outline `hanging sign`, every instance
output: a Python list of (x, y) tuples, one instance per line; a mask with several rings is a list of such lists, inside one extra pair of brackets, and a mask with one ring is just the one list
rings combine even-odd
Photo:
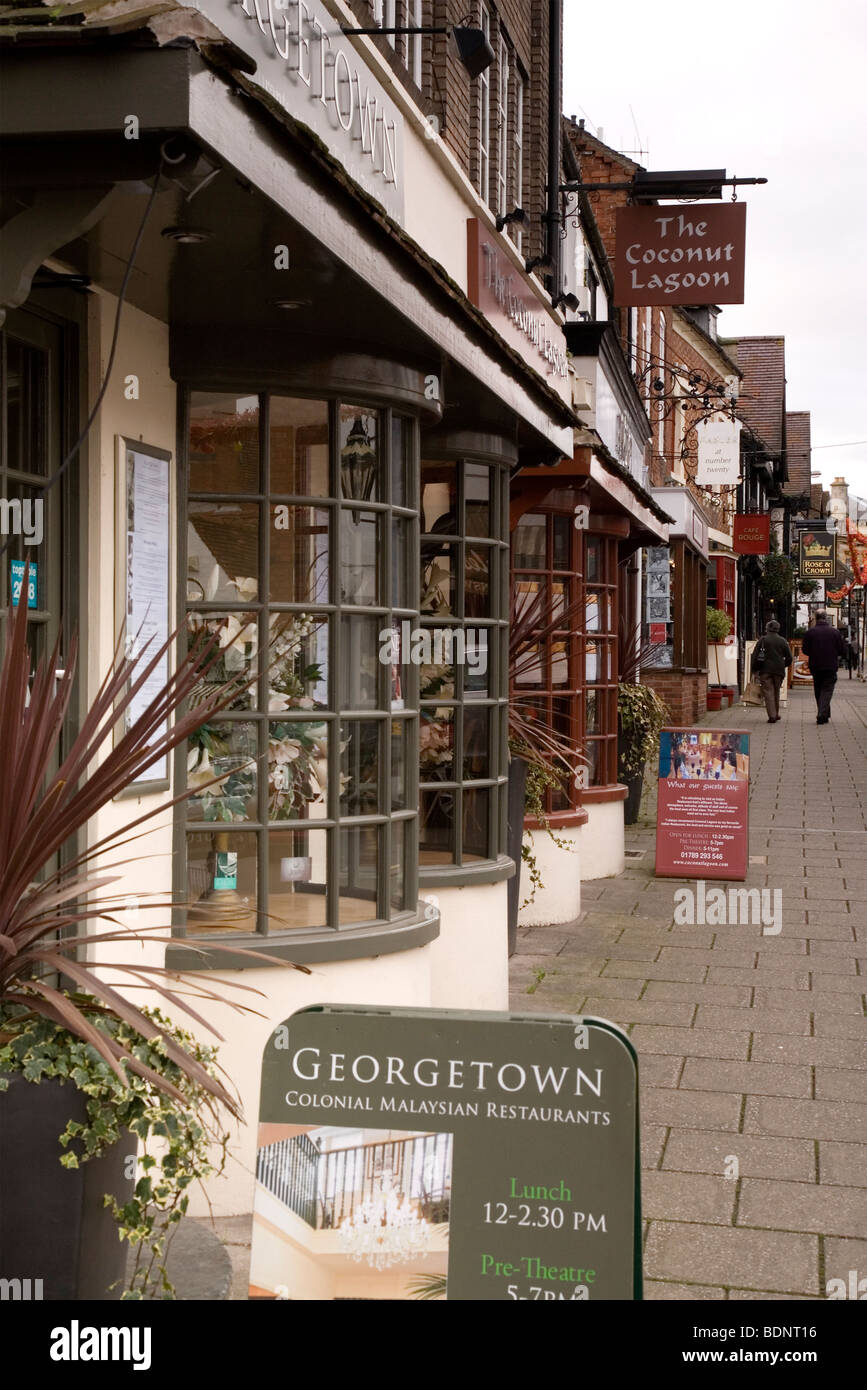
[(696, 427), (698, 443), (698, 461), (695, 481), (699, 485), (736, 485), (739, 478), (741, 422), (727, 417), (704, 419)]
[(836, 534), (828, 529), (802, 529), (799, 535), (799, 555), (798, 578), (815, 578), (834, 579), (836, 575)]
[(691, 205), (685, 209), (668, 206), (628, 206), (616, 210), (615, 300), (621, 307), (682, 304), (694, 305), (744, 303), (744, 281), (746, 205), (741, 203)]
[(601, 1301), (641, 1299), (637, 1060), (629, 1039), (612, 1024), (597, 1019), (342, 1006), (304, 1008), (274, 1030), (264, 1050), (249, 1296), (309, 1300), (444, 1298), (483, 1301)]
[(746, 879), (748, 862), (749, 734), (741, 730), (665, 729), (660, 732), (656, 853), (656, 876), (695, 878)]
[(770, 517), (766, 514), (736, 514), (733, 521), (732, 549), (738, 554), (768, 555), (770, 548)]

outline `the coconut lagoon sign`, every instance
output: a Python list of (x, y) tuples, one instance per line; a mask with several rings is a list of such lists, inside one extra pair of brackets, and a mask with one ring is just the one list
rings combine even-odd
[(604, 1020), (331, 1006), (300, 1011), (274, 1031), (264, 1053), (250, 1296), (310, 1300), (432, 1297), (491, 1301), (592, 1301), (641, 1298), (637, 1064), (629, 1038)]

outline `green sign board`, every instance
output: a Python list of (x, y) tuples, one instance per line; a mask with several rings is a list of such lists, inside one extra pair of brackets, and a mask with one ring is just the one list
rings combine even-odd
[(612, 1024), (591, 1018), (326, 1006), (302, 1010), (276, 1029), (265, 1048), (260, 1107), (250, 1297), (309, 1300), (442, 1298), (468, 1300), (571, 1301), (641, 1299), (637, 1059), (628, 1038)]

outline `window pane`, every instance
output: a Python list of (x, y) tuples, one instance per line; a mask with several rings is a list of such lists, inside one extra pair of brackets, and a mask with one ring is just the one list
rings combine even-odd
[(546, 519), (543, 515), (525, 514), (520, 520), (513, 533), (513, 564), (515, 569), (537, 570), (546, 568)]
[(421, 591), (420, 610), (422, 614), (456, 615), (456, 567), (460, 547), (435, 540), (421, 540)]
[(377, 416), (361, 406), (341, 405), (340, 410), (339, 433), (339, 463), (341, 494), (345, 499), (362, 502), (380, 498), (379, 476), (380, 468), (378, 441)]
[(326, 813), (328, 770), (328, 729), (325, 723), (316, 720), (290, 721), (270, 722), (268, 740), (268, 819), (273, 821), (295, 819), (322, 819)]
[(340, 730), (341, 747), (340, 808), (341, 815), (356, 815), (375, 814), (380, 809), (378, 798), (378, 772), (381, 760), (380, 731), (385, 726), (379, 721), (343, 721)]
[(455, 627), (442, 626), (420, 628), (421, 634), (411, 647), (410, 657), (417, 646), (422, 657), (426, 659), (420, 665), (420, 698), (425, 701), (437, 698), (454, 698), (456, 689), (455, 655), (460, 650), (459, 645), (463, 640), (463, 629)]
[(389, 901), (392, 914), (405, 909), (406, 889), (406, 838), (408, 822), (399, 821), (392, 824), (391, 831), (391, 860), (389, 872)]
[(586, 546), (585, 577), (588, 582), (598, 581), (601, 576), (601, 540), (587, 537)]
[(490, 468), (481, 465), (468, 463), (465, 468), (465, 497), (466, 517), (465, 530), (467, 535), (489, 537), (491, 533), (490, 522), (490, 493), (491, 487)]
[(468, 627), (465, 631), (464, 674), (464, 700), (485, 697), (489, 692), (489, 668), (490, 644), (489, 639), (490, 629)]
[(455, 854), (455, 805), (456, 793), (451, 790), (429, 790), (420, 792), (420, 818), (419, 829), (420, 863), (424, 865), (437, 865), (451, 862)]
[(396, 506), (413, 506), (414, 502), (409, 497), (409, 474), (411, 462), (412, 420), (396, 415), (392, 419), (391, 493), (391, 503)]
[(586, 692), (585, 701), (585, 725), (587, 734), (599, 732), (599, 712), (597, 698), (597, 693), (594, 689)]
[(340, 589), (341, 602), (356, 605), (376, 605), (379, 601), (378, 570), (378, 559), (381, 546), (381, 514), (346, 507), (342, 512), (341, 521)]
[(338, 698), (339, 708), (347, 710), (369, 709), (378, 707), (378, 677), (381, 666), (379, 655), (382, 645), (379, 634), (383, 627), (383, 619), (379, 617), (343, 616), (341, 620), (341, 657), (338, 678)]
[(268, 839), (268, 889), (269, 933), (278, 933), (284, 930), (325, 927), (327, 923), (327, 848), (329, 832), (323, 829), (270, 832)]
[(466, 707), (464, 711), (464, 734), (463, 777), (473, 779), (490, 777), (489, 737), (490, 733), (490, 709), (486, 707)]
[(454, 462), (423, 462), (421, 466), (421, 528), (423, 532), (455, 536), (459, 534), (458, 507), (457, 466)]
[(257, 819), (257, 724), (249, 721), (226, 721), (206, 724), (189, 737), (187, 759), (187, 786), (199, 789), (187, 801), (187, 816), (189, 820), (231, 822)]
[(408, 806), (407, 775), (411, 742), (412, 720), (401, 719), (391, 721), (391, 810), (406, 810)]
[(274, 602), (327, 604), (329, 599), (329, 513), (326, 509), (278, 504), (270, 507), (270, 597)]
[(273, 495), (329, 496), (328, 406), (325, 402), (286, 397), (272, 396), (270, 400), (270, 490)]
[(187, 578), (188, 599), (193, 602), (253, 602), (258, 596), (259, 552), (259, 507), (255, 504), (194, 502), (189, 503)]
[(186, 837), (187, 857), (186, 880), (187, 928), (189, 932), (228, 930), (236, 932), (255, 932), (257, 916), (257, 844), (255, 835), (230, 832), (225, 829), (215, 829), (209, 833), (191, 833)]
[(465, 618), (486, 617), (490, 615), (490, 569), (492, 552), (489, 547), (467, 549), (465, 573)]
[(572, 566), (570, 562), (571, 540), (573, 524), (570, 518), (562, 516), (553, 516), (553, 569), (558, 571), (571, 570)]
[(491, 789), (464, 790), (463, 797), (463, 859), (468, 860), (480, 858), (488, 858), (488, 833), (491, 797)]
[(269, 712), (281, 713), (293, 708), (327, 707), (328, 703), (328, 678), (329, 656), (328, 639), (329, 619), (315, 619), (307, 615), (272, 612), (269, 616), (270, 637), (268, 658), (269, 674)]
[(224, 615), (210, 613), (204, 614), (192, 611), (187, 614), (188, 643), (191, 649), (195, 644), (209, 641), (218, 635), (220, 656), (200, 685), (202, 697), (206, 698), (229, 681), (238, 681), (238, 695), (227, 708), (232, 710), (253, 708), (257, 703), (256, 676), (258, 645), (258, 622), (255, 614), (235, 613)]
[(193, 392), (190, 401), (189, 446), (191, 492), (256, 494), (260, 491), (259, 470), (259, 403), (256, 395), (239, 397), (233, 394)]
[(338, 832), (340, 849), (339, 908), (340, 923), (360, 923), (377, 919), (377, 885), (382, 836), (378, 826), (344, 827)]
[(391, 603), (395, 608), (406, 608), (409, 602), (408, 579), (408, 567), (411, 531), (409, 521), (397, 519), (391, 522), (392, 552)]
[(454, 708), (441, 707), (434, 710), (422, 710), (420, 720), (420, 776), (423, 781), (451, 781), (454, 774)]

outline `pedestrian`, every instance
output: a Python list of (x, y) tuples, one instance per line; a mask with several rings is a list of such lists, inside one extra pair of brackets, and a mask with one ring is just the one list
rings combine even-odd
[(753, 657), (752, 668), (753, 674), (758, 676), (764, 699), (769, 723), (779, 722), (780, 716), (780, 689), (788, 667), (792, 664), (793, 656), (789, 644), (780, 634), (780, 623), (772, 618), (766, 624), (765, 635), (758, 641)]
[(826, 724), (830, 718), (830, 708), (836, 682), (839, 659), (847, 656), (844, 640), (839, 631), (828, 622), (827, 614), (823, 611), (817, 611), (815, 625), (808, 630), (802, 641), (802, 651), (807, 658), (812, 679), (817, 708), (817, 725)]

